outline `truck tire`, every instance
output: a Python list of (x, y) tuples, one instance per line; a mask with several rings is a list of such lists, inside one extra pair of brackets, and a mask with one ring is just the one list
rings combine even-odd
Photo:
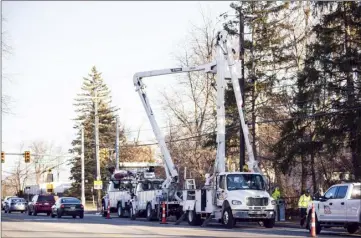
[(134, 212), (134, 210), (131, 203), (130, 203), (129, 207), (130, 205), (129, 212), (129, 216), (131, 220), (135, 220), (136, 218)]
[(270, 218), (272, 219), (267, 219), (263, 220), (264, 227), (267, 228), (273, 228), (275, 224), (275, 218)]
[(359, 228), (358, 224), (354, 223), (356, 224), (351, 224), (347, 225), (347, 230), (349, 234), (353, 234), (357, 232)]
[(236, 223), (234, 218), (232, 212), (231, 208), (229, 206), (227, 207), (223, 210), (222, 217), (222, 222), (225, 228), (230, 229), (231, 229), (235, 226), (235, 222)]
[(118, 217), (124, 217), (124, 209), (122, 207), (121, 203), (119, 202), (117, 206), (117, 213)]
[(148, 203), (146, 209), (146, 218), (149, 222), (150, 221), (154, 220), (154, 211), (153, 211), (150, 203)]
[(198, 213), (197, 215), (195, 210), (191, 210), (187, 212), (187, 220), (189, 225), (192, 226), (197, 226), (201, 224), (201, 219), (199, 214)]

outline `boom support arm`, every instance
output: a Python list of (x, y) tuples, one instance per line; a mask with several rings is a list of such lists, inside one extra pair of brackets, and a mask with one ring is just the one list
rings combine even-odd
[(197, 71), (203, 71), (207, 73), (216, 73), (216, 62), (210, 62), (212, 63), (192, 67), (174, 68), (158, 70), (149, 71), (141, 72), (136, 73), (133, 78), (133, 82), (139, 95), (145, 109), (155, 135), (160, 147), (163, 158), (163, 162), (167, 178), (162, 185), (162, 187), (167, 189), (173, 183), (177, 183), (179, 176), (171, 157), (170, 153), (166, 145), (164, 137), (155, 118), (154, 114), (151, 108), (147, 95), (145, 91), (145, 86), (142, 79), (146, 77), (150, 77), (180, 73), (183, 73)]
[(227, 43), (227, 37), (228, 33), (225, 31), (221, 31), (218, 36), (218, 43), (222, 49), (225, 58), (226, 58), (229, 69), (230, 74), (234, 92), (236, 100), (242, 128), (248, 155), (249, 159), (248, 163), (248, 167), (254, 172), (263, 173), (258, 166), (258, 162), (256, 161), (254, 156), (253, 149), (250, 142), (248, 126), (245, 122), (243, 108), (242, 91), (241, 93), (239, 82), (235, 75), (234, 69), (235, 61), (232, 54), (229, 54), (229, 49)]

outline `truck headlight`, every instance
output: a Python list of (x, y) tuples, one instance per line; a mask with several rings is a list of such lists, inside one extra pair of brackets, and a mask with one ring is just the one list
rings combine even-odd
[(242, 202), (237, 200), (232, 200), (232, 204), (235, 205), (242, 205)]
[(271, 203), (272, 205), (276, 205), (276, 201), (274, 200), (272, 200)]

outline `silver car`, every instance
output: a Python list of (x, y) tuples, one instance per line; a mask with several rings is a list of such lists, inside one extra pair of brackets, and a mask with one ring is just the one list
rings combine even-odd
[(13, 211), (20, 211), (22, 213), (27, 210), (27, 203), (25, 199), (23, 198), (10, 198), (5, 205), (5, 213), (11, 213)]
[(5, 197), (2, 201), (2, 205), (1, 203), (2, 209), (3, 210), (4, 210), (6, 205), (6, 204), (10, 198), (19, 198), (16, 196), (9, 196)]

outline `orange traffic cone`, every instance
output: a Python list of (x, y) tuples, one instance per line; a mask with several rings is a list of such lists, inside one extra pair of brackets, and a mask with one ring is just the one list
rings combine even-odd
[(315, 211), (314, 204), (312, 204), (311, 219), (311, 227), (310, 232), (311, 237), (316, 237), (316, 229), (315, 224), (316, 226), (315, 222), (316, 224), (315, 219)]
[(110, 203), (108, 200), (107, 214), (106, 219), (111, 219), (110, 214)]
[(160, 224), (167, 224), (166, 219), (166, 214), (165, 209), (166, 211), (165, 202), (163, 202), (162, 207), (162, 219)]

